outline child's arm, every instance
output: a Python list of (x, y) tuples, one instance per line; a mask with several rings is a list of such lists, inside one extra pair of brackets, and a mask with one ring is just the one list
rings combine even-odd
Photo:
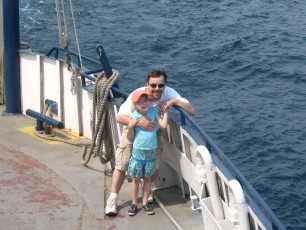
[(134, 128), (138, 122), (140, 120), (137, 118), (133, 117), (133, 118), (131, 117), (128, 124), (128, 134), (129, 138), (133, 140), (134, 138), (135, 133), (134, 132)]
[(158, 113), (157, 118), (158, 122), (161, 128), (166, 128), (168, 123), (168, 115), (169, 117), (168, 112), (169, 111), (167, 108), (166, 112), (165, 110), (162, 118)]

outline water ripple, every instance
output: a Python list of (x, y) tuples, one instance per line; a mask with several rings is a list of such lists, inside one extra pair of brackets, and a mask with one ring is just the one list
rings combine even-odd
[[(230, 158), (250, 181), (284, 223), (288, 229), (301, 230), (306, 227), (306, 172), (305, 168), (306, 138), (306, 124), (305, 120), (306, 108), (306, 64), (306, 26), (305, 19), (306, 1), (263, 0), (223, 1), (219, 0), (197, 1), (191, 0), (153, 1), (149, 4), (145, 1), (136, 0), (106, 1), (89, 0), (85, 1), (76, 0), (74, 4), (76, 21), (81, 51), (86, 56), (96, 58), (95, 47), (103, 44), (112, 66), (119, 70), (121, 75), (119, 84), (123, 84), (126, 91), (130, 91), (144, 84), (146, 74), (151, 68), (162, 67), (168, 71), (169, 85), (175, 88), (195, 106), (197, 111), (195, 119)], [(48, 1), (22, 0), (20, 4), (20, 22), (21, 39), (27, 41), (39, 52), (44, 53), (51, 47), (58, 44), (58, 33), (54, 2)], [(68, 15), (68, 27), (72, 41), (70, 48), (76, 50), (73, 28)]]

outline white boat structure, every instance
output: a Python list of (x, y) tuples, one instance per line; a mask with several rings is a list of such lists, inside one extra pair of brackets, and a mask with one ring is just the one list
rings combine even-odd
[[(171, 120), (164, 135), (163, 152), (159, 176), (155, 184), (156, 189), (154, 194), (158, 203), (169, 217), (175, 220), (167, 210), (162, 198), (170, 189), (176, 189), (180, 191), (181, 197), (190, 201), (189, 212), (197, 217), (194, 227), (198, 229), (251, 230), (267, 230), (286, 229), (279, 219), (247, 180), (239, 171), (224, 153), (184, 110), (178, 108), (172, 109)], [(110, 80), (105, 80), (106, 87), (101, 89), (95, 88), (96, 81), (102, 73), (106, 79), (113, 79), (117, 73), (108, 62), (104, 49), (99, 45), (96, 51), (100, 60), (79, 56), (79, 54), (60, 47), (53, 47), (44, 55), (37, 54), (28, 47), (18, 47), (14, 46), (4, 51), (5, 69), (20, 67), (20, 71), (17, 71), (18, 76), (5, 76), (6, 82), (6, 89), (15, 90), (20, 88), (20, 98), (16, 98), (16, 90), (14, 102), (7, 100), (7, 115), (22, 113), (34, 117), (37, 121), (37, 130), (48, 131), (45, 126), (54, 126), (71, 130), (81, 136), (92, 140), (92, 127), (91, 123), (93, 114), (94, 93), (98, 90), (101, 95), (106, 95), (107, 100), (101, 113), (95, 113), (97, 125), (102, 112), (106, 118), (103, 131), (107, 130), (109, 139), (96, 145), (103, 145), (103, 149), (99, 149), (98, 154), (102, 162), (112, 164), (111, 154), (104, 144), (109, 140), (112, 153), (119, 142), (122, 126), (116, 122), (116, 115), (121, 103), (127, 98), (128, 94), (114, 82)], [(83, 163), (88, 162), (92, 154), (87, 147), (87, 152), (84, 151)], [(80, 60), (89, 62), (92, 69), (81, 69)], [(14, 79), (14, 85), (20, 78), (20, 86), (10, 85), (12, 81), (6, 79)], [(78, 62), (73, 63), (74, 69), (70, 65), (70, 57)], [(50, 117), (45, 114), (46, 107), (50, 107), (49, 113)], [(10, 37), (4, 35), (4, 46)], [(16, 55), (9, 52), (17, 52), (18, 62), (16, 62)], [(7, 74), (14, 74), (14, 71), (7, 70)], [(5, 97), (10, 99), (10, 91)], [(15, 109), (20, 101), (20, 108)], [(6, 1), (6, 5), (10, 5), (9, 1)]]

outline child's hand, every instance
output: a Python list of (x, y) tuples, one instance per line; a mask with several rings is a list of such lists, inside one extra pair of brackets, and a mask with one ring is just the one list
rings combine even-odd
[(137, 122), (138, 124), (139, 119), (134, 117), (131, 117), (128, 124), (128, 127), (132, 127), (136, 126)]
[(164, 101), (161, 103), (160, 103), (159, 107), (163, 112), (167, 112), (170, 108), (171, 107), (175, 105), (176, 105), (176, 101), (178, 100), (175, 99), (171, 99)]

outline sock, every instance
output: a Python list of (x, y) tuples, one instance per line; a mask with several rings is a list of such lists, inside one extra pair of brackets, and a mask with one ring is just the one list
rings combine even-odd
[(115, 199), (113, 198), (117, 199), (117, 193), (115, 193), (111, 192), (109, 198), (111, 199)]

